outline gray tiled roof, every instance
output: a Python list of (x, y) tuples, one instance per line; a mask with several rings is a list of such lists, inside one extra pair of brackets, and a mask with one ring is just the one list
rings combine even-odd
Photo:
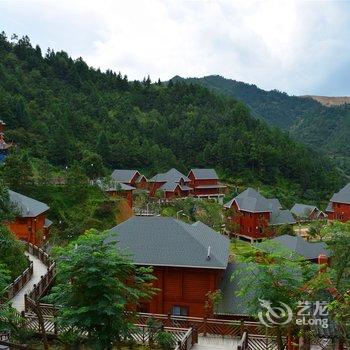
[(48, 228), (54, 223), (52, 221), (46, 218), (45, 217), (44, 228)]
[(189, 182), (190, 180), (189, 178), (174, 168), (173, 168), (168, 171), (169, 172), (164, 173), (160, 173), (151, 178), (150, 181), (155, 182), (180, 182), (181, 178), (182, 179), (186, 182)]
[[(229, 239), (202, 223), (195, 223), (191, 225), (175, 219), (167, 217), (133, 217), (128, 220), (118, 225), (110, 230), (111, 235), (107, 238), (106, 242), (119, 242), (118, 247), (128, 250), (132, 256), (134, 263), (138, 265), (163, 266), (176, 266), (202, 268), (225, 269), (228, 263), (229, 245)], [(206, 258), (210, 249), (210, 259)]]
[(270, 223), (270, 225), (280, 225), (291, 224), (295, 224), (296, 222), (290, 210), (276, 210), (271, 212)]
[(294, 218), (289, 210), (282, 210), (282, 206), (278, 199), (274, 198), (272, 199), (268, 199), (263, 196), (253, 188), (247, 188), (247, 189), (234, 198), (223, 206), (230, 209), (235, 201), (240, 210), (248, 212), (257, 213), (262, 213), (267, 212), (271, 213), (270, 220), (270, 225), (294, 224), (295, 222)]
[(284, 246), (290, 250), (302, 256), (307, 259), (316, 259), (321, 254), (328, 256), (330, 256), (330, 251), (326, 249), (326, 244), (323, 242), (309, 242), (298, 236), (282, 235), (271, 240), (277, 242)]
[(139, 171), (135, 170), (131, 170), (117, 169), (113, 171), (111, 177), (118, 182), (129, 183), (137, 172)]
[(194, 175), (196, 179), (214, 179), (218, 180), (219, 178), (215, 170), (216, 169), (191, 169), (190, 172), (192, 172)]
[(347, 184), (347, 185), (338, 192), (333, 195), (330, 201), (333, 202), (339, 203), (343, 203), (350, 204), (350, 183)]
[(281, 205), (278, 199), (267, 199), (254, 189), (252, 188), (248, 188), (224, 205), (226, 208), (230, 208), (235, 201), (239, 208), (239, 209), (245, 211), (258, 213), (261, 212), (270, 212), (281, 208)]
[(309, 218), (310, 214), (316, 209), (318, 211), (320, 210), (315, 206), (297, 203), (291, 208), (291, 210), (292, 214), (300, 218), (305, 218), (305, 219)]
[(29, 197), (23, 195), (13, 191), (9, 190), (9, 194), (10, 200), (12, 203), (17, 209), (18, 210), (21, 217), (35, 217), (49, 210), (50, 209), (46, 204)]
[(99, 179), (95, 181), (95, 184), (101, 188), (102, 190), (107, 192), (112, 191), (120, 191), (118, 190), (126, 191), (135, 190), (135, 187), (129, 185), (124, 183), (113, 180), (108, 182), (100, 179)]
[(236, 295), (239, 289), (238, 280), (239, 282), (239, 276), (235, 275), (233, 278), (233, 274), (240, 270), (243, 264), (234, 262), (230, 262), (228, 265), (221, 283), (219, 287), (221, 293), (222, 299), (216, 309), (214, 314), (223, 315), (240, 315), (249, 316), (248, 308), (244, 299)]
[(333, 203), (331, 202), (329, 202), (326, 209), (326, 212), (334, 212), (333, 205)]

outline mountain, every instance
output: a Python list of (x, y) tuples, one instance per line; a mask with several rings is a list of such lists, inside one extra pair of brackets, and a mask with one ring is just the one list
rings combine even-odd
[[(245, 103), (250, 109), (254, 117), (261, 118), (272, 126), (276, 126), (289, 132), (293, 138), (327, 154), (336, 164), (350, 173), (350, 105), (346, 104), (340, 105), (335, 105), (341, 102), (346, 102), (350, 98), (327, 98), (312, 96), (306, 96), (300, 97), (287, 95), (286, 93), (275, 90), (269, 91), (262, 90), (255, 85), (248, 84), (234, 80), (226, 79), (217, 75), (213, 75), (200, 78), (192, 78), (184, 79), (177, 76), (172, 79), (176, 81), (182, 80), (187, 82), (199, 84), (208, 88), (218, 93), (233, 97)], [(335, 106), (328, 107), (329, 103)], [(322, 105), (328, 103), (327, 106)]]
[[(216, 95), (205, 87), (179, 82), (164, 84), (160, 82), (154, 84), (148, 79), (130, 82), (126, 77), (108, 70), (104, 73), (89, 67), (81, 58), (74, 60), (65, 52), (55, 52), (50, 49), (44, 57), (39, 46), (33, 48), (27, 36), (16, 42), (9, 42), (5, 35), (0, 34), (0, 116), (8, 125), (6, 137), (16, 142), (20, 149), (27, 151), (28, 156), (44, 160), (61, 169), (72, 164), (102, 164), (109, 169), (116, 168), (142, 169), (147, 175), (174, 167), (184, 171), (192, 167), (215, 167), (229, 182), (245, 184), (267, 184), (271, 186), (283, 186), (288, 194), (297, 198), (305, 198), (311, 200), (325, 199), (340, 186), (341, 176), (327, 159), (290, 138), (287, 134), (251, 116), (249, 109), (242, 103), (230, 97)], [(318, 104), (312, 100), (302, 99), (307, 104)]]

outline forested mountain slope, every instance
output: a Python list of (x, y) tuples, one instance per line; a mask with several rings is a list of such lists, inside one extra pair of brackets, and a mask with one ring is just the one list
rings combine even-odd
[(229, 97), (216, 95), (204, 87), (186, 83), (151, 84), (150, 80), (130, 82), (127, 78), (109, 71), (105, 73), (88, 67), (82, 59), (73, 60), (64, 52), (48, 51), (44, 58), (39, 47), (32, 47), (28, 38), (10, 43), (3, 34), (0, 38), (0, 116), (8, 125), (7, 139), (13, 140), (23, 149), (27, 149), (30, 156), (45, 159), (55, 166), (64, 167), (76, 161), (80, 162), (92, 158), (97, 165), (100, 158), (108, 168), (133, 168), (145, 170), (147, 175), (174, 166), (184, 171), (191, 167), (215, 167), (228, 178), (239, 179), (247, 183), (257, 182), (275, 184), (282, 181), (291, 185), (298, 195), (310, 198), (323, 198), (339, 187), (342, 178), (327, 159), (301, 145), (279, 130), (268, 127), (265, 123), (251, 116), (248, 107)]
[[(350, 105), (345, 105), (328, 107), (323, 105), (311, 98), (291, 96), (277, 90), (267, 91), (260, 89), (256, 86), (233, 80), (228, 79), (215, 75), (199, 78), (194, 78), (184, 79), (188, 82), (201, 84), (219, 93), (234, 97), (248, 105), (255, 117), (262, 118), (272, 126), (277, 126), (288, 131), (292, 137), (316, 149), (323, 151), (336, 161), (335, 163), (350, 172)], [(178, 81), (183, 79), (179, 77), (172, 78)]]

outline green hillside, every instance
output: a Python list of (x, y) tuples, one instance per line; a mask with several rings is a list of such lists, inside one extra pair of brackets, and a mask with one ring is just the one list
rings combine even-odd
[[(276, 90), (268, 91), (260, 89), (255, 85), (248, 84), (234, 80), (226, 79), (220, 76), (214, 75), (201, 78), (189, 78), (184, 81), (200, 84), (218, 93), (234, 97), (248, 105), (252, 113), (255, 117), (264, 119), (269, 124), (287, 130), (292, 137), (316, 149), (324, 152), (332, 158), (335, 164), (350, 172), (350, 105), (327, 107), (312, 99), (294, 96), (290, 96), (285, 93)], [(179, 77), (172, 78), (178, 81), (183, 79)]]
[(342, 178), (329, 161), (317, 153), (294, 141), (285, 133), (251, 116), (248, 107), (230, 97), (216, 95), (204, 87), (179, 82), (166, 84), (158, 83), (152, 84), (149, 79), (130, 82), (126, 77), (111, 71), (103, 72), (89, 67), (82, 59), (73, 60), (66, 52), (54, 52), (49, 50), (44, 56), (38, 46), (34, 48), (27, 37), (10, 43), (3, 33), (0, 37), (0, 116), (8, 125), (7, 138), (16, 142), (21, 150), (27, 150), (29, 157), (46, 159), (53, 165), (62, 169), (76, 162), (80, 164), (103, 163), (106, 168), (133, 168), (144, 170), (148, 175), (174, 166), (185, 172), (190, 167), (215, 167), (225, 178), (234, 183), (275, 185), (283, 183), (286, 189), (292, 189), (296, 197), (312, 200), (326, 199), (330, 193), (339, 187)]

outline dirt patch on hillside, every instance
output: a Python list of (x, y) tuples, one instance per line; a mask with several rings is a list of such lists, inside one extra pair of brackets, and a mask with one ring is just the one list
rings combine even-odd
[(350, 97), (348, 96), (333, 97), (321, 96), (315, 96), (308, 95), (304, 96), (301, 96), (307, 98), (311, 98), (317, 101), (323, 105), (326, 106), (330, 107), (331, 106), (336, 106), (346, 104), (350, 104)]

